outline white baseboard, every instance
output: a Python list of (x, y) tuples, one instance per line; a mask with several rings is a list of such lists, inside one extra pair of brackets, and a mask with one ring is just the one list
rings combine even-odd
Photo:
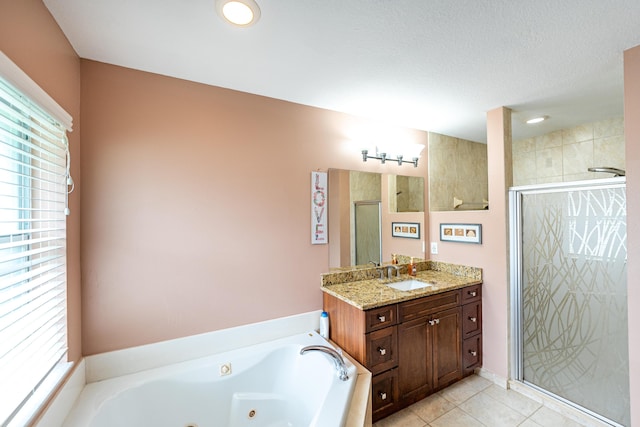
[(490, 381), (502, 388), (507, 389), (508, 387), (509, 379), (505, 378), (483, 368), (478, 368), (474, 371), (477, 375)]

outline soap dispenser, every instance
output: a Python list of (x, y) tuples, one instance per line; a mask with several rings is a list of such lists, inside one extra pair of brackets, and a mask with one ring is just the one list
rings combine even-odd
[(417, 270), (415, 262), (413, 257), (412, 256), (409, 264), (408, 267), (408, 274), (411, 276), (416, 276)]

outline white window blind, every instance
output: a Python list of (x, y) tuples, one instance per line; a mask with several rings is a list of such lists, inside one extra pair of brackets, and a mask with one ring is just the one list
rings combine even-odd
[(69, 155), (65, 127), (21, 93), (8, 81), (0, 77), (0, 425), (5, 425), (20, 409), (52, 370), (60, 363), (66, 362), (67, 345), (66, 294), (66, 223), (68, 184), (72, 183), (69, 173)]

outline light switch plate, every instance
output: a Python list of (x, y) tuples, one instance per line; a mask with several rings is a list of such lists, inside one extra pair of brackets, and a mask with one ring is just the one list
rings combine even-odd
[(438, 247), (437, 242), (431, 242), (431, 251), (430, 249), (431, 254), (438, 254)]

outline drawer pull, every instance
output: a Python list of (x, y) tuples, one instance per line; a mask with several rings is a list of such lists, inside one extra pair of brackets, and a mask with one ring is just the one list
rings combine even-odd
[(382, 400), (386, 400), (387, 398), (387, 394), (383, 392), (379, 392), (379, 396), (381, 399)]
[(477, 351), (473, 350), (469, 350), (469, 354), (474, 357), (477, 356)]
[(436, 324), (435, 320), (429, 320), (428, 322), (430, 326), (434, 326)]
[(382, 315), (378, 315), (378, 319), (380, 322), (384, 322), (386, 321), (386, 317)]
[(476, 317), (469, 317), (469, 320), (474, 323), (478, 320), (477, 319)]
[(377, 351), (383, 356), (386, 355), (386, 349), (384, 348), (378, 347)]
[(477, 296), (477, 292), (475, 291), (468, 291), (468, 295), (472, 296), (470, 297), (475, 297)]

